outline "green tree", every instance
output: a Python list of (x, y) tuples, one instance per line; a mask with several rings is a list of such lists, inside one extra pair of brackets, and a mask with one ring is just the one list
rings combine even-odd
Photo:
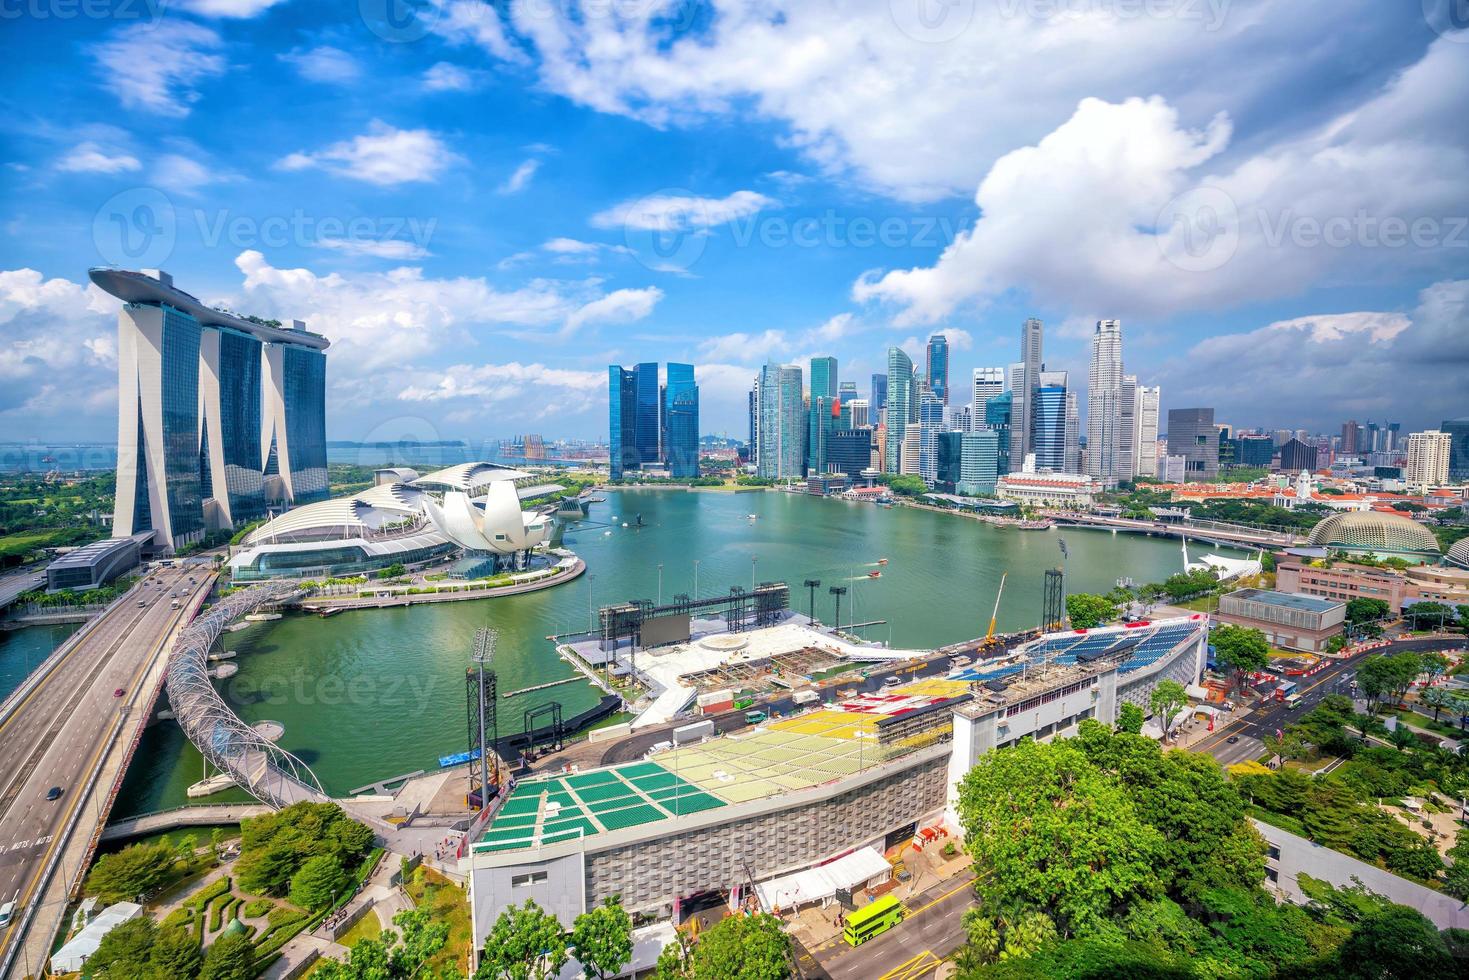
[(327, 908), (347, 885), (347, 876), (338, 858), (333, 855), (318, 855), (307, 860), (291, 879), (289, 893), (291, 902), (312, 912)]
[(224, 838), (224, 832), (222, 827), (215, 827), (211, 832), (210, 841), (211, 839), (211, 846), (217, 853), (222, 846)]
[(693, 980), (785, 980), (794, 974), (794, 961), (790, 937), (783, 929), (779, 919), (766, 913), (751, 916), (735, 915), (723, 919), (700, 937), (690, 956), (690, 974)]
[(151, 892), (170, 876), (178, 860), (178, 853), (164, 842), (153, 844), (135, 844), (100, 858), (88, 876), (87, 888), (106, 904), (122, 901), (132, 901)]
[(221, 936), (210, 945), (204, 956), (199, 976), (201, 980), (253, 980), (256, 972), (254, 946), (243, 934), (230, 931)]
[(475, 975), (476, 980), (528, 980), (556, 976), (568, 959), (566, 936), (556, 916), (543, 910), (533, 901), (527, 901), (524, 906), (510, 906), (500, 914), (487, 938), (481, 964)]
[(1408, 651), (1395, 654), (1374, 656), (1358, 667), (1357, 678), (1361, 690), (1369, 703), (1369, 713), (1376, 714), (1383, 699), (1388, 698), (1397, 703), (1401, 701), (1414, 680), (1422, 670), (1422, 661), (1418, 654)]
[(139, 976), (145, 972), (158, 932), (154, 919), (144, 915), (119, 924), (102, 937), (96, 950), (87, 963), (90, 972), (116, 978)]
[(985, 755), (960, 783), (958, 811), (978, 875), (977, 887), (984, 908), (1033, 909), (1047, 913), (1065, 935), (1096, 925), (1119, 906), (1135, 898), (1152, 896), (1162, 888), (1156, 865), (1164, 844), (1159, 833), (1139, 818), (1130, 800), (1115, 781), (1105, 776), (1072, 740), (1043, 744), (1025, 740), (1009, 750)]
[(1256, 629), (1226, 624), (1218, 627), (1212, 633), (1211, 642), (1215, 648), (1215, 663), (1231, 676), (1233, 685), (1237, 688), (1241, 686), (1246, 675), (1263, 670), (1268, 662), (1269, 645), (1262, 631)]
[(1150, 696), (1150, 707), (1160, 723), (1165, 739), (1169, 737), (1173, 720), (1188, 703), (1188, 697), (1185, 688), (1175, 680), (1165, 678), (1157, 683)]
[(1435, 928), (1420, 912), (1402, 905), (1392, 905), (1359, 922), (1337, 952), (1338, 975), (1353, 980), (1394, 980), (1400, 978), (1445, 976), (1453, 966), (1446, 943)]
[(1346, 621), (1353, 626), (1384, 618), (1392, 611), (1390, 605), (1386, 600), (1358, 597), (1348, 601), (1345, 612)]
[(1067, 614), (1073, 627), (1080, 629), (1087, 629), (1099, 626), (1114, 619), (1118, 614), (1118, 608), (1105, 596), (1083, 593), (1074, 593), (1066, 596), (1065, 601)]
[(631, 960), (633, 948), (631, 937), (632, 927), (631, 918), (616, 898), (608, 898), (602, 905), (578, 916), (574, 922), (570, 940), (576, 959), (586, 971), (599, 979), (616, 973)]
[(150, 962), (164, 977), (186, 979), (197, 975), (202, 964), (203, 956), (196, 940), (185, 928), (170, 927), (158, 930), (149, 958)]
[(1457, 617), (1456, 608), (1437, 602), (1418, 602), (1403, 609), (1403, 617), (1413, 629), (1422, 630), (1439, 628), (1445, 625), (1453, 625)]
[(1140, 734), (1145, 718), (1143, 711), (1139, 706), (1132, 702), (1124, 702), (1118, 712), (1117, 731), (1135, 734)]
[(317, 980), (405, 980), (425, 976), (424, 968), (447, 944), (450, 926), (445, 922), (435, 922), (427, 909), (401, 910), (392, 920), (401, 932), (390, 929), (385, 931), (376, 939), (363, 939), (354, 944), (346, 963), (324, 960), (312, 975)]
[(1455, 845), (1447, 853), (1452, 862), (1446, 873), (1446, 890), (1452, 895), (1462, 901), (1469, 901), (1469, 832), (1461, 828), (1457, 833)]

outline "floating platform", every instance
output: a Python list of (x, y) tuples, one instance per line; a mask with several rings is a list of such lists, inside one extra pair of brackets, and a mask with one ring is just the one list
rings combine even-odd
[(190, 798), (199, 798), (214, 794), (230, 788), (236, 785), (234, 779), (227, 774), (217, 774), (188, 786), (185, 794)]

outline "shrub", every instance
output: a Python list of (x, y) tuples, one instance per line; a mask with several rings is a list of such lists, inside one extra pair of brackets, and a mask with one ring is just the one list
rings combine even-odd
[(276, 906), (274, 902), (266, 898), (252, 900), (244, 905), (243, 913), (244, 917), (252, 918), (264, 915), (273, 910)]
[(219, 896), (228, 893), (233, 885), (229, 876), (222, 876), (185, 903), (187, 907), (197, 912), (202, 913), (208, 904)]

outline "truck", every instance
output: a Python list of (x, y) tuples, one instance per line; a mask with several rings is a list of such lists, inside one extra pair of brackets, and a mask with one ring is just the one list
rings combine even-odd
[(675, 728), (672, 733), (672, 740), (674, 745), (681, 745), (699, 741), (714, 734), (715, 728), (713, 720), (704, 720)]
[(792, 696), (792, 701), (796, 704), (802, 706), (818, 703), (821, 699), (820, 695), (816, 690), (809, 688), (796, 691)]

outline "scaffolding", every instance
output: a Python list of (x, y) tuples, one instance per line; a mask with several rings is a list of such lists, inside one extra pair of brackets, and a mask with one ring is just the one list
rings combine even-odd
[(496, 634), (488, 628), (478, 628), (475, 633), (471, 663), (466, 672), (466, 693), (468, 746), (471, 762), (469, 794), (471, 804), (483, 809), (499, 789), (500, 779), (498, 761), (491, 761), (498, 739), (497, 701), (497, 675), (489, 666), (495, 650)]
[(776, 625), (789, 607), (790, 588), (785, 582), (762, 582), (751, 593), (739, 586), (733, 586), (727, 595), (696, 599), (680, 594), (670, 604), (658, 606), (645, 599), (637, 600), (602, 607), (599, 611), (600, 645), (603, 651), (616, 651), (624, 641), (629, 641), (634, 649), (641, 646), (643, 625), (646, 621), (666, 616), (688, 615), (692, 618), (701, 615), (722, 617), (731, 633)]
[(1064, 595), (1064, 572), (1059, 568), (1045, 570), (1043, 614), (1040, 627), (1043, 632), (1064, 629), (1066, 618)]

